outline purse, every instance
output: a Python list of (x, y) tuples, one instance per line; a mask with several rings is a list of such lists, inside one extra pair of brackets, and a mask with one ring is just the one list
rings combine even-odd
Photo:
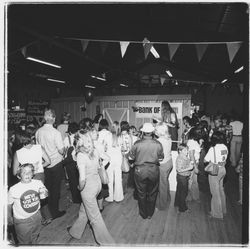
[(104, 167), (104, 165), (103, 167), (100, 161), (100, 168), (99, 166), (98, 171), (101, 181), (102, 184), (108, 184), (109, 182), (108, 174), (107, 173)]
[(126, 173), (129, 172), (130, 166), (128, 160), (124, 154), (122, 157), (122, 161), (121, 168), (122, 172)]
[(213, 146), (214, 154), (214, 164), (213, 162), (209, 162), (209, 163), (205, 168), (204, 170), (210, 174), (211, 175), (216, 176), (218, 175), (219, 167), (219, 166), (216, 162), (216, 158), (215, 149)]

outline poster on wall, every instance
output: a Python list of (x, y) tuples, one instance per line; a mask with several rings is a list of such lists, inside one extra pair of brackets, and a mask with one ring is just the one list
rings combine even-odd
[(22, 121), (26, 121), (26, 114), (25, 110), (21, 109), (19, 110), (8, 110), (8, 125), (17, 125)]
[[(149, 103), (141, 102), (136, 102), (136, 106), (133, 111), (136, 112), (136, 118), (161, 118), (161, 102), (147, 102)], [(174, 102), (169, 104), (171, 105), (171, 106), (176, 113), (178, 119), (182, 119), (182, 102)]]
[(26, 110), (27, 116), (27, 121), (33, 121), (34, 119), (39, 123), (37, 124), (41, 125), (43, 120), (44, 110), (49, 107), (49, 102), (47, 101), (28, 101), (27, 108), (27, 112)]

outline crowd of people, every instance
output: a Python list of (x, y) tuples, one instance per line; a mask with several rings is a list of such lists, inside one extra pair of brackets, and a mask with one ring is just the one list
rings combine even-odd
[[(73, 225), (67, 228), (69, 235), (76, 239), (80, 239), (89, 220), (94, 233), (97, 243), (101, 245), (114, 245), (115, 243), (106, 226), (102, 216), (102, 212), (104, 208), (103, 202), (122, 202), (129, 188), (134, 188), (134, 198), (138, 200), (139, 214), (143, 219), (150, 219), (156, 210), (164, 210), (168, 208), (171, 201), (169, 177), (172, 170), (177, 172), (176, 178), (177, 184), (174, 203), (177, 212), (189, 212), (188, 201), (195, 201), (200, 202), (200, 191), (211, 196), (211, 210), (208, 215), (212, 218), (221, 219), (226, 215), (226, 199), (224, 189), (226, 167), (234, 167), (240, 178), (239, 195), (239, 204), (242, 204), (242, 136), (243, 124), (236, 115), (230, 119), (227, 115), (217, 115), (212, 121), (203, 113), (183, 117), (184, 132), (178, 142), (178, 132), (179, 126), (177, 116), (167, 101), (162, 101), (162, 119), (152, 119), (152, 123), (145, 123), (138, 129), (126, 121), (109, 123), (100, 113), (93, 119), (85, 118), (78, 123), (72, 122), (69, 113), (64, 113), (61, 124), (56, 127), (56, 113), (51, 109), (46, 110), (44, 114), (44, 124), (39, 128), (32, 122), (20, 125), (14, 132), (9, 129), (8, 136), (8, 225), (14, 225), (17, 240), (19, 244), (36, 244), (41, 229), (67, 212), (59, 209), (59, 203), (62, 179), (67, 179), (72, 198), (72, 203), (80, 203), (79, 214)], [(219, 163), (219, 170), (217, 175), (210, 175), (204, 170), (209, 162)], [(107, 185), (101, 181), (100, 168), (106, 172), (108, 179)], [(173, 158), (174, 152), (178, 153), (177, 158)], [(129, 165), (129, 169), (125, 170), (125, 164)], [(176, 161), (174, 170), (172, 160)]]

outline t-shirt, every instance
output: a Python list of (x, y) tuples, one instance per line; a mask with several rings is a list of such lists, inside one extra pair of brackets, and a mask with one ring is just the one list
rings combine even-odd
[(34, 171), (35, 174), (44, 172), (44, 169), (42, 163), (42, 150), (41, 145), (37, 144), (36, 145), (32, 145), (31, 149), (30, 147), (29, 149), (24, 147), (16, 151), (17, 158), (20, 164), (23, 164), (28, 163), (33, 164), (35, 170)]
[(164, 159), (160, 162), (161, 164), (165, 163), (171, 159), (172, 158), (171, 155), (171, 148), (172, 142), (171, 138), (168, 139), (164, 137), (159, 137), (157, 140), (161, 143), (163, 147)]
[(236, 136), (242, 135), (243, 123), (239, 121), (234, 121), (230, 123), (231, 127), (232, 125), (233, 135), (238, 135)]
[(190, 151), (194, 150), (194, 157), (196, 162), (198, 162), (200, 157), (200, 153), (201, 149), (199, 143), (196, 141), (192, 139), (189, 139), (187, 143), (188, 149)]
[(216, 147), (211, 147), (207, 153), (204, 159), (205, 161), (210, 162), (210, 161), (214, 163), (215, 163), (214, 156), (214, 149), (212, 148), (215, 148), (215, 151), (216, 163), (221, 162), (225, 162), (226, 160), (228, 155), (228, 151), (227, 147), (223, 144), (218, 144), (214, 146)]
[(13, 204), (13, 216), (17, 219), (25, 219), (30, 217), (36, 213), (40, 208), (40, 204), (39, 189), (41, 188), (45, 188), (44, 184), (39, 180), (32, 179), (30, 183), (24, 183), (20, 182), (16, 184), (9, 189), (8, 196), (8, 204)]

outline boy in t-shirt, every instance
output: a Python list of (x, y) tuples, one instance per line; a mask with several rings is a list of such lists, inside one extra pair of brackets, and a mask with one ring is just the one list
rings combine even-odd
[(178, 153), (179, 153), (176, 160), (177, 182), (177, 188), (175, 198), (174, 206), (178, 207), (179, 208), (179, 212), (183, 212), (188, 211), (188, 208), (186, 204), (186, 199), (188, 192), (188, 183), (191, 173), (192, 168), (193, 170), (194, 165), (190, 160), (188, 156), (188, 149), (186, 144), (180, 144), (178, 148)]
[(8, 196), (8, 223), (14, 225), (17, 237), (19, 244), (35, 244), (39, 235), (42, 225), (41, 223), (42, 219), (40, 212), (40, 199), (44, 199), (48, 196), (48, 192), (42, 181), (33, 179), (32, 178), (34, 174), (34, 165), (26, 163), (20, 166), (17, 174), (20, 182), (16, 184), (9, 189)]

